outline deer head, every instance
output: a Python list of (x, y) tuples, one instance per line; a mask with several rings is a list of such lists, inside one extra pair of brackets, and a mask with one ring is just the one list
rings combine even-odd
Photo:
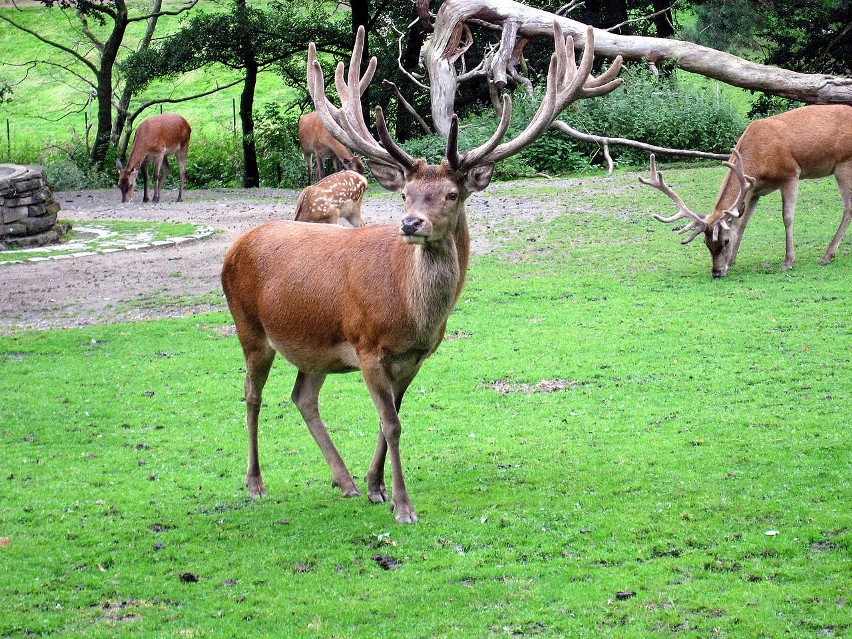
[[(377, 107), (375, 115), (378, 142), (370, 132), (361, 109), (360, 95), (372, 79), (376, 66), (376, 57), (371, 59), (362, 78), (360, 72), (364, 38), (363, 27), (359, 28), (349, 67), (348, 79), (344, 81), (344, 64), (339, 62), (335, 74), (335, 84), (341, 103), (339, 109), (326, 97), (323, 73), (317, 60), (315, 46), (310, 44), (308, 58), (308, 85), (320, 120), (333, 137), (349, 148), (367, 158), (374, 177), (384, 188), (403, 193), (405, 215), (400, 224), (400, 234), (407, 243), (420, 244), (436, 240), (456, 225), (464, 202), (471, 193), (482, 190), (490, 183), (495, 163), (516, 153), (533, 142), (572, 101), (607, 94), (620, 84), (621, 57), (617, 58), (606, 72), (597, 77), (590, 76), (594, 55), (593, 30), (589, 27), (585, 47), (579, 66), (575, 62), (572, 38), (564, 36), (559, 22), (554, 22), (555, 51), (551, 58), (544, 97), (535, 115), (522, 133), (509, 142), (501, 142), (509, 126), (512, 109), (510, 95), (504, 95), (502, 116), (495, 132), (483, 145), (463, 153), (458, 151), (458, 121), (453, 116), (444, 157), (438, 165), (428, 165), (426, 161), (411, 156), (391, 139), (381, 107)], [(438, 215), (425, 215), (424, 211), (437, 209), (445, 211)]]
[[(733, 161), (727, 161), (722, 164), (730, 170), (712, 213), (705, 217), (700, 215), (689, 209), (683, 201), (663, 180), (662, 175), (656, 168), (654, 155), (650, 155), (650, 178), (639, 177), (640, 182), (658, 189), (675, 202), (679, 209), (678, 213), (669, 217), (653, 214), (654, 219), (666, 223), (672, 223), (685, 218), (688, 223), (677, 232), (680, 234), (691, 233), (681, 244), (688, 244), (704, 231), (705, 244), (711, 253), (713, 277), (720, 277), (726, 274), (730, 259), (731, 221), (740, 217), (744, 200), (748, 192), (754, 187), (755, 179), (744, 174), (743, 161), (738, 149), (734, 148), (732, 152)], [(731, 189), (736, 189), (736, 196), (729, 195)]]

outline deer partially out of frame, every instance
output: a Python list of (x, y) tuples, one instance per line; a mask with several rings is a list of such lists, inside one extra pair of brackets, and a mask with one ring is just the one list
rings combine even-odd
[(295, 208), (295, 221), (337, 224), (340, 218), (347, 220), (353, 227), (365, 226), (361, 216), (361, 201), (368, 184), (367, 179), (360, 173), (348, 170), (335, 173), (324, 178), (316, 184), (305, 188), (299, 195)]
[(823, 266), (833, 259), (852, 216), (852, 105), (811, 105), (750, 123), (737, 143), (726, 166), (730, 169), (723, 181), (712, 213), (705, 217), (691, 211), (675, 193), (664, 184), (651, 159), (651, 178), (639, 180), (661, 190), (678, 205), (680, 212), (668, 218), (653, 215), (658, 220), (666, 223), (686, 218), (689, 224), (681, 232), (693, 232), (682, 244), (687, 244), (704, 230), (706, 244), (711, 253), (713, 277), (723, 277), (735, 262), (744, 230), (761, 196), (780, 189), (786, 235), (786, 250), (783, 270), (791, 269), (794, 263), (793, 222), (799, 180), (835, 176), (842, 197), (843, 213), (839, 227), (820, 262)]
[(116, 159), (116, 167), (120, 174), (117, 186), (121, 190), (122, 202), (130, 202), (138, 172), (141, 166), (144, 186), (143, 202), (149, 202), (148, 183), (148, 164), (154, 165), (153, 203), (159, 201), (162, 188), (170, 169), (166, 156), (174, 154), (179, 167), (179, 190), (177, 201), (182, 201), (185, 182), (185, 169), (187, 152), (191, 134), (191, 126), (182, 116), (172, 113), (165, 113), (147, 119), (141, 123), (137, 129), (126, 168), (122, 164), (120, 159)]
[(363, 174), (364, 168), (361, 158), (354, 154), (345, 146), (332, 137), (323, 125), (317, 113), (311, 112), (301, 116), (298, 123), (298, 135), (304, 158), (308, 171), (308, 184), (312, 183), (312, 166), (314, 170), (313, 181), (320, 181), (324, 176), (324, 161), (331, 158), (336, 171), (345, 170), (353, 170)]
[(469, 195), (489, 185), (495, 163), (516, 153), (534, 141), (569, 103), (578, 99), (605, 94), (619, 85), (620, 58), (598, 78), (590, 77), (594, 53), (591, 28), (579, 68), (575, 64), (572, 42), (556, 23), (554, 30), (556, 51), (551, 60), (543, 102), (525, 130), (516, 139), (501, 143), (510, 121), (511, 101), (506, 95), (502, 117), (494, 135), (480, 147), (460, 154), (457, 147), (458, 125), (454, 118), (443, 161), (435, 166), (407, 154), (390, 137), (381, 108), (375, 109), (379, 142), (369, 133), (360, 104), (360, 92), (370, 81), (377, 65), (374, 57), (360, 78), (364, 31), (359, 28), (346, 83), (341, 62), (335, 76), (342, 105), (339, 110), (324, 96), (324, 81), (313, 44), (309, 47), (308, 76), (310, 91), (325, 126), (348, 146), (368, 158), (374, 176), (386, 189), (403, 192), (404, 212), (399, 225), (371, 225), (355, 229), (282, 221), (270, 222), (243, 233), (230, 248), (223, 263), (222, 283), (246, 361), (245, 399), (247, 412), (248, 450), (247, 487), (252, 498), (265, 494), (258, 457), (258, 421), (262, 392), (277, 350), (299, 370), (291, 396), (330, 467), (333, 481), (347, 497), (360, 492), (329, 436), (318, 410), (319, 393), (327, 374), (360, 370), (380, 418), (377, 446), (365, 478), (369, 500), (378, 504), (389, 500), (384, 479), (386, 456), (390, 456), (392, 482), (391, 505), (398, 522), (411, 523), (418, 521), (404, 482), (400, 449), (401, 422), (398, 416), (403, 396), (425, 359), (437, 349), (444, 335), (447, 319), (463, 288), (471, 244), (464, 204)]

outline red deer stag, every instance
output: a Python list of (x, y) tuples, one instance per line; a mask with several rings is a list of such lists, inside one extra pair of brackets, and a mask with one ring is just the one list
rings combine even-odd
[(799, 180), (835, 176), (840, 190), (843, 204), (841, 223), (820, 262), (827, 265), (836, 254), (839, 244), (852, 217), (852, 105), (810, 105), (751, 123), (737, 142), (727, 166), (729, 170), (723, 181), (712, 213), (705, 217), (691, 211), (658, 176), (652, 159), (650, 180), (639, 178), (642, 182), (660, 189), (678, 205), (680, 212), (668, 218), (653, 215), (657, 220), (668, 223), (685, 218), (690, 222), (681, 232), (693, 232), (682, 244), (687, 244), (704, 230), (706, 244), (711, 253), (713, 277), (723, 277), (735, 262), (744, 231), (760, 197), (780, 189), (786, 235), (786, 251), (783, 270), (791, 269), (794, 263), (793, 222)]
[(537, 138), (572, 100), (606, 94), (619, 84), (620, 59), (598, 78), (590, 77), (594, 53), (591, 28), (579, 68), (575, 64), (572, 41), (554, 24), (556, 52), (552, 57), (543, 102), (527, 127), (516, 139), (500, 143), (509, 125), (511, 101), (506, 95), (502, 117), (494, 135), (480, 147), (460, 154), (457, 147), (458, 125), (454, 118), (443, 161), (436, 166), (410, 156), (391, 139), (381, 108), (376, 108), (377, 141), (367, 129), (360, 103), (360, 89), (370, 82), (377, 64), (373, 57), (362, 80), (359, 76), (365, 31), (359, 29), (346, 83), (341, 62), (335, 76), (342, 105), (338, 110), (324, 95), (324, 81), (313, 44), (309, 47), (308, 70), (309, 89), (324, 124), (334, 136), (369, 159), (373, 173), (384, 188), (402, 193), (404, 213), (399, 225), (371, 225), (355, 229), (274, 220), (244, 233), (233, 243), (224, 260), (222, 283), (246, 361), (245, 395), (247, 412), (248, 462), (246, 481), (251, 497), (265, 495), (258, 457), (257, 433), (262, 392), (277, 350), (299, 370), (291, 396), (330, 467), (333, 481), (347, 497), (360, 492), (329, 436), (318, 410), (319, 393), (327, 374), (360, 370), (380, 418), (377, 446), (365, 478), (369, 500), (378, 504), (389, 500), (384, 479), (386, 455), (390, 456), (392, 482), (391, 507), (398, 522), (411, 523), (418, 521), (404, 482), (400, 449), (401, 426), (399, 412), (403, 396), (425, 359), (437, 349), (445, 332), (447, 319), (461, 292), (468, 263), (470, 241), (464, 203), (470, 194), (488, 186), (495, 163), (518, 152)]
[(148, 164), (154, 165), (154, 187), (153, 202), (159, 202), (162, 187), (170, 170), (166, 156), (174, 154), (178, 162), (180, 180), (177, 201), (182, 201), (185, 179), (185, 169), (188, 146), (191, 134), (191, 126), (182, 116), (172, 113), (165, 113), (147, 119), (140, 124), (136, 132), (126, 168), (122, 165), (120, 159), (116, 159), (116, 167), (120, 174), (117, 186), (121, 190), (122, 202), (126, 203), (131, 201), (137, 175), (140, 168), (142, 169), (144, 193), (143, 202), (149, 202), (148, 185)]
[[(320, 181), (324, 176), (324, 160), (332, 159), (336, 171), (345, 170), (353, 170), (363, 174), (364, 167), (361, 159), (333, 137), (329, 133), (323, 125), (315, 111), (301, 116), (298, 123), (298, 135), (304, 158), (308, 171), (308, 184), (312, 183), (312, 166), (314, 170), (314, 181)], [(315, 162), (310, 161), (313, 155)]]
[(295, 208), (295, 221), (336, 224), (341, 217), (346, 220), (354, 227), (364, 226), (361, 214), (361, 202), (369, 181), (361, 174), (347, 169), (324, 178), (315, 185), (306, 187), (299, 195)]

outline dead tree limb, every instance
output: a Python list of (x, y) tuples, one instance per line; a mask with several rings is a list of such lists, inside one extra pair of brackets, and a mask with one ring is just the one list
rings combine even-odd
[[(683, 41), (646, 37), (617, 35), (600, 29), (594, 29), (595, 55), (613, 59), (619, 55), (628, 60), (670, 60), (680, 68), (741, 88), (763, 92), (808, 103), (852, 103), (852, 79), (822, 74), (803, 74), (780, 68), (753, 63), (727, 53)], [(566, 35), (572, 35), (577, 48), (585, 47), (586, 25), (574, 20), (520, 4), (511, 0), (445, 0), (436, 16), (433, 35), (425, 51), (424, 60), (430, 79), (431, 106), (434, 125), (437, 132), (443, 135), (447, 134), (453, 112), (457, 83), (456, 61), (459, 57), (459, 43), (468, 23), (481, 22), (502, 30), (506, 25), (517, 25), (517, 37), (529, 38), (550, 37), (554, 21), (558, 21)]]

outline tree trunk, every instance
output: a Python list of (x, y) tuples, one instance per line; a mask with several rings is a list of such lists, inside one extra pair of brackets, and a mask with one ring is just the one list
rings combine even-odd
[[(808, 103), (852, 103), (852, 79), (821, 74), (803, 74), (776, 67), (753, 63), (727, 53), (683, 41), (634, 36), (623, 36), (595, 29), (595, 54), (610, 59), (620, 55), (627, 60), (670, 60), (679, 68), (746, 89), (763, 92)], [(558, 21), (567, 35), (571, 35), (578, 49), (584, 44), (587, 25), (509, 0), (445, 0), (437, 14), (434, 33), (426, 52), (425, 59), (430, 78), (432, 113), (436, 131), (444, 135), (448, 134), (457, 86), (456, 68), (453, 60), (464, 24), (472, 20), (478, 20), (500, 27), (508, 21), (515, 21), (519, 24), (518, 37), (552, 37), (554, 21)]]
[(113, 76), (112, 71), (116, 62), (128, 23), (128, 11), (124, 1), (120, 0), (115, 3), (115, 8), (113, 25), (109, 36), (103, 44), (96, 76), (96, 94), (98, 110), (96, 135), (91, 154), (91, 158), (98, 168), (104, 169), (106, 157), (112, 138), (112, 121)]
[[(124, 159), (129, 136), (121, 143), (122, 134), (127, 124), (129, 103), (136, 93), (136, 88), (126, 82), (117, 101), (115, 109), (115, 117), (112, 125), (111, 140), (119, 143), (118, 156)], [(148, 50), (155, 31), (163, 0), (155, 0), (147, 26), (146, 31), (136, 51)]]
[(245, 62), (246, 77), (240, 99), (240, 115), (242, 130), (242, 141), (244, 161), (244, 169), (243, 184), (244, 188), (255, 188), (259, 186), (259, 172), (254, 134), (253, 105), (253, 100), (256, 86), (258, 70), (256, 62), (252, 59)]

